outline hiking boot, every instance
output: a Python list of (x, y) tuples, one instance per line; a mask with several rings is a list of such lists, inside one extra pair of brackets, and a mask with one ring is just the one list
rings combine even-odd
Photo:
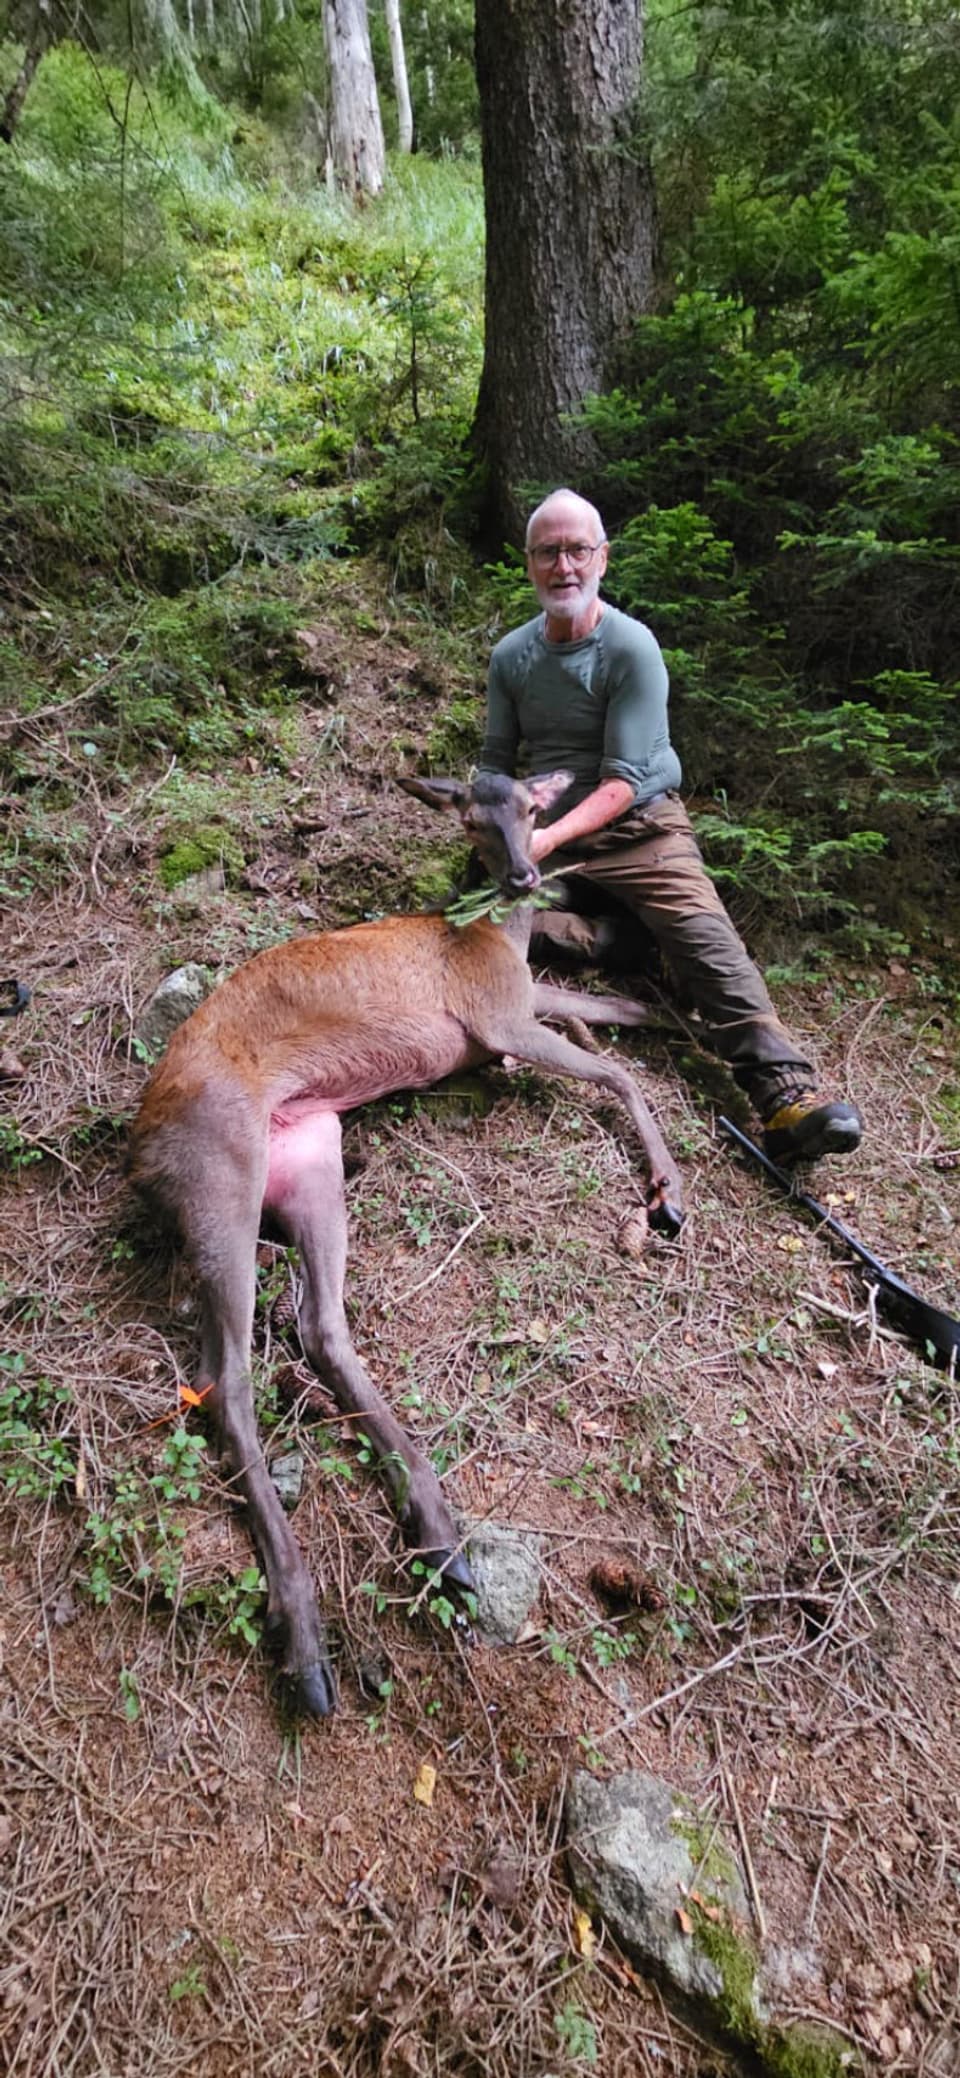
[(855, 1106), (846, 1101), (825, 1099), (813, 1091), (808, 1090), (780, 1104), (764, 1121), (763, 1143), (765, 1151), (772, 1160), (814, 1160), (828, 1153), (840, 1154), (854, 1151), (859, 1144), (862, 1132), (862, 1118)]

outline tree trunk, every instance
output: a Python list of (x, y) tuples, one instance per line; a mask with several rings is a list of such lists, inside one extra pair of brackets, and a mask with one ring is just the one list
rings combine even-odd
[(39, 0), (22, 63), (6, 97), (0, 117), (0, 140), (7, 145), (11, 142), (19, 122), (25, 100), (41, 58), (52, 40), (48, 0)]
[(393, 79), (397, 106), (399, 151), (410, 154), (413, 146), (413, 122), (400, 11), (400, 0), (385, 0), (385, 11), (390, 47)]
[(473, 438), (487, 475), (486, 521), (499, 537), (517, 536), (529, 495), (590, 474), (593, 448), (583, 430), (564, 424), (565, 415), (578, 413), (587, 396), (611, 385), (636, 318), (653, 306), (657, 216), (652, 178), (636, 112), (644, 49), (642, 0), (595, 0), (584, 9), (563, 0), (483, 0), (476, 10), (476, 54), (481, 116), (486, 217), (486, 344)]
[(323, 0), (323, 24), (330, 78), (329, 127), (331, 153), (337, 182), (354, 196), (379, 194), (385, 176), (385, 150), (370, 43), (366, 0)]

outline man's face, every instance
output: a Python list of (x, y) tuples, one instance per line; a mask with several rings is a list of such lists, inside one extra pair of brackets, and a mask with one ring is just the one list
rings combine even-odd
[[(528, 573), (542, 608), (552, 619), (573, 622), (588, 610), (597, 597), (607, 565), (607, 544), (599, 539), (596, 517), (577, 500), (555, 502), (537, 516), (527, 553)], [(553, 556), (548, 550), (561, 551)], [(584, 557), (585, 548), (592, 552)]]

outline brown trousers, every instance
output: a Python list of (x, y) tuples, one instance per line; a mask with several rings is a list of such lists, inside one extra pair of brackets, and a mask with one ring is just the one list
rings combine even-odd
[(814, 1070), (778, 1018), (760, 972), (748, 954), (706, 870), (687, 814), (678, 796), (670, 793), (638, 808), (569, 849), (551, 854), (545, 870), (566, 869), (572, 907), (596, 889), (636, 917), (654, 938), (675, 979), (681, 999), (698, 1011), (704, 1023), (706, 1043), (728, 1066), (763, 1116), (792, 1094), (813, 1087)]

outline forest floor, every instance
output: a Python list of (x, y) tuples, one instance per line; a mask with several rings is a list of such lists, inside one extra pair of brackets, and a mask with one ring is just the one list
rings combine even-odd
[[(363, 613), (340, 568), (318, 606), (309, 673), (276, 772), (251, 755), (213, 776), (246, 859), (225, 889), (166, 889), (156, 867), (168, 837), (164, 772), (71, 808), (63, 872), (7, 912), (0, 970), (30, 984), (33, 1004), (2, 1036), (26, 1072), (0, 1090), (0, 1297), (4, 1471), (0, 1798), (0, 2055), (21, 2078), (294, 2078), (682, 2074), (727, 2068), (602, 1935), (585, 1956), (565, 1875), (562, 1800), (571, 1769), (652, 1770), (705, 1806), (735, 1855), (747, 1839), (768, 1944), (793, 1957), (784, 2008), (831, 2019), (869, 2066), (934, 2078), (960, 2071), (960, 1429), (955, 1386), (877, 1318), (860, 1281), (806, 1222), (731, 1155), (714, 1118), (740, 1101), (708, 1059), (672, 1036), (602, 1038), (637, 1067), (684, 1172), (689, 1220), (679, 1246), (651, 1239), (638, 1261), (617, 1247), (624, 1214), (641, 1202), (635, 1146), (607, 1100), (537, 1075), (490, 1069), (480, 1115), (444, 1097), (371, 1106), (349, 1125), (352, 1319), (361, 1356), (438, 1463), (457, 1507), (543, 1538), (545, 1589), (524, 1643), (500, 1650), (470, 1642), (420, 1606), (381, 1488), (367, 1476), (332, 1407), (320, 1427), (288, 1407), (309, 1376), (273, 1311), (292, 1274), (285, 1250), (263, 1245), (255, 1378), (270, 1453), (297, 1444), (308, 1464), (295, 1526), (330, 1622), (342, 1696), (338, 1716), (318, 1725), (286, 1721), (256, 1629), (252, 1555), (213, 1465), (171, 1444), (178, 1386), (195, 1377), (196, 1319), (190, 1276), (132, 1205), (122, 1177), (123, 1131), (146, 1075), (132, 1042), (135, 1019), (157, 981), (187, 959), (225, 968), (273, 938), (401, 905), (450, 834), (388, 782), (417, 756), (461, 689), (404, 623)], [(956, 1312), (959, 1169), (937, 1163), (957, 1145), (956, 1031), (934, 970), (901, 961), (780, 988), (780, 1002), (833, 1084), (856, 1094), (869, 1126), (860, 1154), (819, 1168), (815, 1186), (895, 1270)], [(645, 1605), (612, 1619), (590, 1584), (605, 1557), (637, 1567)], [(424, 1761), (437, 1771), (432, 1804), (413, 1794)]]

